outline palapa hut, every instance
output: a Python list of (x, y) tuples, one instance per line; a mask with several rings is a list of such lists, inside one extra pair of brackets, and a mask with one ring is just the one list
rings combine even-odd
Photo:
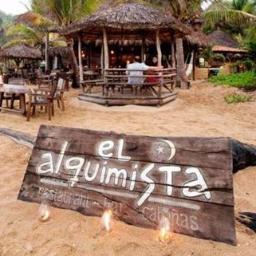
[(226, 32), (222, 31), (218, 28), (217, 30), (212, 33), (208, 36), (212, 46), (212, 50), (213, 54), (212, 58), (210, 58), (209, 63), (212, 68), (209, 70), (213, 69), (213, 74), (216, 74), (215, 68), (217, 68), (221, 67), (217, 73), (221, 72), (223, 74), (230, 74), (230, 73), (235, 71), (234, 64), (236, 62), (247, 58), (248, 51), (239, 47), (239, 43), (229, 34)]
[(42, 54), (40, 49), (33, 47), (27, 46), (23, 44), (19, 45), (17, 45), (10, 47), (6, 48), (2, 48), (0, 51), (0, 58), (4, 61), (10, 60), (14, 60), (18, 69), (19, 69), (21, 63), (23, 64), (23, 68), (21, 69), (21, 73), (22, 77), (27, 75), (24, 73), (32, 72), (34, 68), (38, 65), (38, 60), (42, 59)]
[[(114, 67), (125, 67), (127, 61), (134, 55), (138, 55), (145, 54), (158, 56), (157, 62), (162, 64), (162, 57), (167, 47), (171, 54), (171, 46), (175, 44), (175, 39), (182, 39), (185, 35), (191, 32), (189, 28), (170, 15), (166, 15), (160, 11), (151, 7), (142, 4), (130, 3), (126, 4), (121, 4), (115, 7), (101, 10), (82, 21), (74, 24), (62, 30), (61, 33), (69, 39), (73, 39), (78, 50), (79, 64), (84, 65), (85, 64), (90, 68), (99, 67), (103, 68)], [(151, 61), (146, 59), (145, 61)]]
[(170, 15), (168, 15), (159, 10), (146, 5), (135, 3), (124, 3), (114, 7), (104, 8), (98, 11), (94, 14), (77, 23), (72, 24), (61, 31), (61, 34), (65, 36), (68, 40), (74, 42), (74, 46), (78, 61), (80, 80), (83, 80), (83, 72), (85, 67), (91, 69), (125, 68), (126, 66), (134, 57), (139, 55), (143, 61), (150, 65), (163, 65), (166, 67), (175, 67), (179, 78), (182, 82), (186, 80), (184, 70), (185, 72), (183, 45), (183, 38), (187, 35), (191, 33), (191, 29)]
[(211, 43), (213, 47), (212, 50), (215, 53), (221, 53), (230, 58), (233, 58), (235, 54), (241, 54), (243, 55), (248, 53), (248, 51), (240, 48), (239, 45), (239, 43), (229, 34), (219, 29), (213, 32), (208, 36)]
[(33, 47), (28, 46), (21, 44), (23, 45), (17, 45), (10, 47), (6, 48), (2, 48), (0, 51), (0, 58), (5, 59), (13, 59), (17, 61), (20, 61), (24, 59), (40, 59), (42, 58), (42, 54), (40, 50), (40, 49)]

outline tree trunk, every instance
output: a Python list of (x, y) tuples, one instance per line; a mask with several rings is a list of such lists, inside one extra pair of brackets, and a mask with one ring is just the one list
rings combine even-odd
[(177, 70), (177, 81), (182, 89), (188, 87), (189, 83), (188, 79), (186, 75), (184, 57), (183, 40), (182, 38), (178, 37), (176, 39), (176, 52)]
[(71, 63), (73, 72), (73, 76), (72, 78), (73, 82), (73, 86), (74, 88), (78, 88), (80, 87), (79, 84), (79, 79), (78, 68), (79, 70), (77, 60), (74, 50), (74, 44), (73, 40), (72, 40), (68, 42), (68, 46), (70, 51), (71, 59)]

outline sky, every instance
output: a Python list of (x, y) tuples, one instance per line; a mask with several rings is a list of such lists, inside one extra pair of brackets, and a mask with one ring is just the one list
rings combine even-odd
[(27, 9), (24, 5), (30, 6), (30, 0), (0, 0), (0, 10), (8, 14), (17, 15), (23, 13), (27, 11)]
[[(30, 5), (30, 0), (0, 0), (0, 10), (3, 11), (8, 14), (17, 15), (23, 13), (27, 11), (27, 7), (26, 9), (25, 5), (28, 6)], [(206, 8), (207, 6), (207, 4), (204, 4), (203, 8)]]

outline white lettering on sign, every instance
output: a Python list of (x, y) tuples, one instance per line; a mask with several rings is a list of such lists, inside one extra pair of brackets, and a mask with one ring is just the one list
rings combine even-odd
[(73, 157), (69, 159), (68, 159), (65, 164), (65, 169), (72, 170), (76, 171), (75, 172), (75, 176), (74, 177), (70, 179), (71, 183), (71, 187), (73, 187), (78, 181), (78, 177), (83, 166), (85, 161), (86, 160), (80, 157)]
[(59, 157), (57, 161), (55, 173), (58, 174), (60, 170), (60, 169), (64, 156), (66, 150), (68, 145), (68, 142), (64, 142), (63, 147), (62, 145), (61, 151)]
[(167, 195), (171, 196), (173, 191), (173, 187), (171, 186), (173, 183), (173, 173), (175, 173), (176, 171), (176, 173), (181, 171), (181, 168), (177, 166), (163, 166), (165, 167), (160, 167), (159, 170), (161, 172), (166, 172), (166, 181), (168, 185), (167, 188)]
[[(108, 159), (114, 156), (114, 154), (112, 150), (114, 149), (114, 142), (110, 140), (106, 141), (101, 142), (98, 148), (98, 154), (105, 159)], [(124, 141), (125, 140), (122, 139), (118, 140), (117, 151), (117, 158), (121, 161), (128, 161), (132, 158), (129, 156), (125, 156), (123, 155)]]
[[(142, 206), (147, 201), (152, 201), (155, 190), (160, 187), (162, 192), (169, 196), (173, 196), (175, 187), (180, 187), (179, 192), (182, 196), (190, 198), (195, 197), (203, 197), (207, 200), (211, 199), (211, 193), (203, 176), (201, 170), (195, 167), (184, 167), (168, 164), (161, 165), (152, 163), (148, 164), (144, 164), (140, 162), (132, 162), (130, 166), (128, 163), (124, 165), (124, 161), (129, 162), (132, 157), (123, 155), (124, 144), (124, 140), (117, 141), (117, 150), (115, 150), (115, 143), (111, 140), (106, 140), (99, 144), (97, 152), (105, 161), (83, 157), (67, 156), (65, 154), (69, 143), (65, 141), (61, 148), (60, 153), (56, 156), (51, 153), (44, 153), (41, 158), (42, 163), (39, 163), (36, 169), (38, 174), (51, 174), (60, 175), (67, 178), (72, 187), (79, 187), (78, 183), (87, 183), (85, 188), (88, 188), (89, 183), (96, 183), (111, 187), (118, 187), (127, 191), (125, 194), (132, 193), (136, 198), (135, 202), (138, 207)], [(186, 177), (190, 180), (182, 184), (175, 183), (176, 177), (181, 175)], [(158, 179), (158, 183), (155, 182), (155, 175), (162, 175)], [(115, 162), (119, 163), (117, 167), (113, 166)], [(124, 193), (117, 190), (116, 194)], [(117, 156), (109, 162), (108, 159)], [(165, 199), (161, 199), (164, 202), (170, 202)], [(105, 191), (107, 192), (110, 189), (106, 187)], [(173, 148), (171, 152), (177, 152)], [(172, 147), (175, 145), (169, 142)], [(174, 157), (174, 153), (170, 156)], [(124, 166), (120, 168), (120, 164)], [(145, 186), (144, 191), (142, 186)], [(170, 157), (168, 154), (168, 161)], [(153, 199), (159, 201), (160, 199)], [(161, 179), (161, 185), (159, 183)]]
[(137, 205), (140, 206), (144, 203), (146, 199), (148, 199), (154, 190), (155, 189), (155, 185), (154, 180), (153, 180), (147, 175), (149, 175), (149, 171), (150, 173), (154, 167), (154, 164), (149, 164), (141, 173), (141, 180), (150, 184), (147, 187), (147, 188), (144, 193), (139, 200), (138, 199)]
[(104, 141), (101, 143), (100, 143), (98, 151), (99, 155), (103, 157), (103, 158), (107, 158), (107, 159), (112, 157), (113, 155), (113, 153), (112, 152), (108, 152), (112, 149), (113, 149), (114, 145), (114, 142), (110, 140), (108, 141)]
[[(206, 191), (208, 188), (206, 183), (199, 169), (198, 168), (190, 167), (192, 168), (188, 168), (185, 172), (188, 174), (195, 174), (196, 178), (195, 179), (184, 184), (187, 188), (184, 188), (183, 190), (183, 194), (188, 197), (195, 197), (199, 196), (204, 195), (206, 199), (210, 200), (211, 198), (211, 193), (208, 191)], [(200, 187), (200, 189), (194, 189), (190, 189), (195, 187)]]
[(52, 173), (54, 172), (54, 168), (53, 157), (51, 153), (46, 153), (42, 155), (42, 159), (48, 160), (47, 161), (41, 164), (37, 169), (37, 173), (40, 174), (48, 173)]

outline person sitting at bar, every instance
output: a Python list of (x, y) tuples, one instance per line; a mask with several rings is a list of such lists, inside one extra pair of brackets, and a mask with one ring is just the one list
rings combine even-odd
[(140, 58), (139, 56), (135, 56), (134, 61), (133, 63), (127, 65), (128, 83), (128, 84), (135, 85), (140, 85), (144, 83), (145, 77), (143, 76), (143, 72), (152, 70), (157, 71), (161, 69), (162, 67), (149, 66), (142, 62), (140, 62)]

